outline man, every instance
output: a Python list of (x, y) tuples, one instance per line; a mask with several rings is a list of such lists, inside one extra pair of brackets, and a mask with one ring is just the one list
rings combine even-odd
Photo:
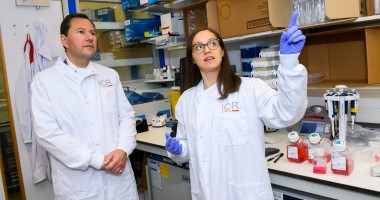
[(52, 170), (52, 180), (56, 199), (96, 199), (103, 200), (107, 199), (138, 200), (137, 189), (131, 165), (128, 157), (136, 146), (135, 134), (136, 135), (134, 111), (124, 94), (118, 74), (113, 70), (89, 61), (96, 51), (97, 41), (94, 24), (83, 14), (73, 14), (65, 17), (61, 25), (61, 41), (65, 49), (66, 56), (60, 58), (54, 66), (39, 73), (35, 77), (31, 87), (32, 93), (32, 105), (33, 125), (38, 143), (49, 153)]

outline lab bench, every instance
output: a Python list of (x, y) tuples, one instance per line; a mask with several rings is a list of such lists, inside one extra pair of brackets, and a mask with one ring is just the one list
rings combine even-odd
[[(380, 199), (380, 177), (372, 177), (370, 174), (370, 167), (376, 164), (358, 153), (355, 153), (354, 171), (348, 176), (338, 175), (332, 173), (330, 167), (330, 163), (328, 163), (328, 169), (326, 174), (313, 174), (312, 165), (306, 161), (302, 163), (291, 163), (286, 158), (287, 132), (284, 128), (278, 131), (271, 133), (266, 133), (266, 136), (273, 140), (275, 142), (266, 146), (269, 146), (279, 148), (285, 155), (275, 163), (272, 161), (267, 164), (270, 176), (271, 182), (274, 188), (277, 186), (281, 187), (282, 189), (287, 188), (307, 193), (321, 196), (326, 198), (351, 200), (364, 199), (368, 200), (375, 199)], [(149, 127), (149, 131), (140, 133), (137, 134), (137, 149), (148, 152), (164, 156), (168, 156), (164, 148), (165, 142), (165, 127), (161, 128), (157, 128)]]

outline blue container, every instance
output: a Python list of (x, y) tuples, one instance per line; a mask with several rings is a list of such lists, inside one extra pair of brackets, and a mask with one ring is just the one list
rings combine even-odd
[(122, 9), (124, 10), (128, 10), (128, 9), (140, 7), (140, 0), (122, 0)]
[(244, 59), (251, 58), (255, 58), (259, 57), (259, 52), (260, 54), (261, 49), (266, 48), (268, 48), (268, 46), (260, 46), (242, 45), (241, 47), (240, 45), (241, 58)]
[(139, 74), (138, 73), (138, 66), (136, 65), (134, 65), (130, 67), (131, 71), (131, 79), (134, 80), (138, 79)]
[(160, 19), (156, 19), (156, 18), (152, 19), (148, 18), (134, 18), (127, 20), (124, 22), (125, 30), (125, 37), (126, 41), (141, 40), (147, 39), (159, 36), (161, 35), (161, 31), (160, 28), (161, 24)]
[(124, 89), (124, 92), (128, 100), (132, 105), (137, 104), (144, 103), (148, 102), (148, 99), (133, 91), (131, 91), (128, 89)]

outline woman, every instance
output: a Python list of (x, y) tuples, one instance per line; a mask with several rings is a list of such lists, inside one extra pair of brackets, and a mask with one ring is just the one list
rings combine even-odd
[(166, 147), (169, 157), (178, 163), (189, 162), (190, 166), (191, 186), (192, 199), (212, 200), (273, 199), (273, 195), (264, 152), (265, 143), (263, 129), (264, 125), (275, 128), (282, 128), (294, 124), (301, 118), (305, 111), (307, 103), (306, 91), (307, 87), (307, 72), (303, 65), (298, 64), (298, 57), (306, 39), (295, 25), (298, 14), (294, 13), (287, 31), (281, 36), (280, 45), (280, 65), (278, 69), (278, 91), (274, 90), (261, 80), (254, 78), (240, 78), (233, 73), (223, 41), (219, 35), (211, 29), (207, 28), (196, 31), (190, 36), (187, 48), (186, 78), (185, 91), (181, 96), (176, 107), (176, 117), (178, 121), (177, 138), (172, 138), (167, 135)]

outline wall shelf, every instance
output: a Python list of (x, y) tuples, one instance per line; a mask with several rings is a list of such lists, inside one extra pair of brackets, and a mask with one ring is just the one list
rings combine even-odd
[(121, 0), (78, 0), (81, 2), (93, 2), (96, 3), (94, 2), (101, 3), (121, 3)]
[(173, 79), (160, 79), (158, 80), (147, 80), (144, 82), (149, 83), (161, 83), (168, 82), (172, 82), (175, 80)]
[[(303, 26), (299, 26), (299, 29), (303, 30), (306, 35), (309, 33), (329, 31), (343, 29), (348, 29), (361, 27), (380, 26), (380, 15), (374, 15), (372, 16), (368, 16), (356, 18), (351, 18), (339, 20), (331, 21), (324, 22), (324, 23), (308, 25)], [(240, 42), (247, 41), (253, 39), (258, 39), (276, 36), (280, 36), (286, 29), (282, 28), (284, 29), (279, 29), (271, 31), (262, 32), (251, 34), (234, 37), (222, 39), (227, 44), (235, 42)]]
[(94, 62), (104, 66), (111, 67), (120, 67), (136, 65), (144, 65), (153, 64), (153, 58), (132, 58), (130, 59), (126, 59), (110, 60), (106, 60), (92, 61)]
[(121, 22), (94, 22), (96, 29), (97, 30), (109, 31), (112, 30), (124, 30), (124, 24)]

